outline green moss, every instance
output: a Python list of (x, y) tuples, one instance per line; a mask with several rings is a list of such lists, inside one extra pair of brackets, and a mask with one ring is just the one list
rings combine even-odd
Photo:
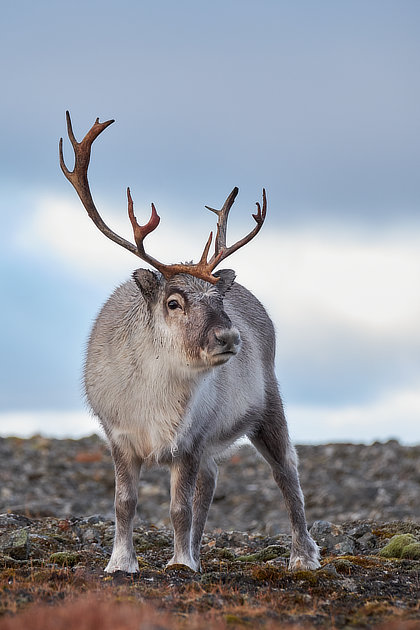
[(220, 574), (216, 571), (211, 571), (209, 572), (203, 573), (200, 577), (200, 583), (205, 587), (209, 585), (210, 586), (217, 584), (220, 582)]
[(48, 570), (40, 570), (32, 572), (31, 577), (31, 581), (35, 584), (42, 584), (46, 582), (51, 574), (50, 570), (46, 569)]
[(409, 544), (404, 547), (401, 554), (401, 558), (406, 559), (420, 560), (420, 544), (419, 542), (415, 542)]
[(286, 548), (280, 545), (270, 545), (262, 550), (253, 554), (244, 555), (237, 558), (238, 561), (243, 562), (253, 562), (266, 561), (282, 556), (286, 552)]
[(138, 557), (139, 568), (141, 569), (144, 568), (148, 568), (151, 566), (149, 562), (147, 562), (144, 558), (140, 557)]
[(226, 548), (219, 548), (221, 549), (216, 549), (214, 553), (219, 558), (229, 560), (234, 560), (235, 558), (235, 554), (230, 550)]
[(417, 542), (413, 535), (408, 533), (406, 534), (398, 534), (393, 536), (387, 544), (380, 550), (379, 555), (386, 558), (401, 558), (405, 548), (412, 545), (417, 543)]
[(76, 553), (66, 552), (57, 552), (50, 555), (49, 561), (62, 566), (73, 566), (79, 562), (81, 558), (80, 554)]

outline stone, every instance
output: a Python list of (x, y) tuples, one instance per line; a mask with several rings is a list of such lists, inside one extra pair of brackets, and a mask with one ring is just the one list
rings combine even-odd
[(338, 526), (327, 521), (317, 521), (311, 526), (310, 533), (314, 540), (323, 548), (325, 552), (337, 555), (353, 555), (355, 552), (355, 542), (352, 537), (345, 533), (342, 527)]
[(376, 536), (369, 531), (360, 536), (357, 540), (357, 545), (360, 549), (365, 550), (370, 550), (375, 548), (377, 544), (377, 540)]
[[(366, 532), (366, 521), (410, 521), (420, 523), (420, 504), (418, 497), (420, 474), (420, 446), (403, 446), (394, 441), (386, 444), (359, 445), (351, 444), (305, 445), (297, 447), (300, 458), (299, 470), (306, 503), (306, 515), (309, 523), (321, 520), (337, 523), (356, 521), (346, 533), (357, 544)], [(90, 519), (90, 526), (114, 518), (114, 469), (108, 447), (98, 435), (77, 440), (64, 440), (35, 437), (30, 439), (0, 438), (0, 512), (12, 512), (0, 517), (0, 522), (26, 527), (32, 518), (49, 515), (65, 519), (76, 517)], [(238, 530), (270, 536), (290, 533), (290, 522), (278, 487), (272, 478), (268, 464), (248, 444), (221, 463), (216, 496), (209, 513), (207, 532), (219, 528), (225, 532)], [(139, 514), (142, 524), (149, 526), (152, 522), (160, 528), (170, 527), (169, 506), (169, 475), (167, 469), (151, 467), (142, 471), (139, 487)], [(379, 546), (379, 536), (374, 548)]]
[(28, 559), (29, 553), (29, 536), (27, 530), (23, 528), (21, 528), (14, 531), (8, 532), (6, 531), (0, 538), (0, 552), (4, 555), (17, 560), (24, 560)]
[(6, 527), (19, 525), (23, 527), (31, 524), (32, 522), (30, 519), (20, 514), (7, 513), (3, 514), (0, 514), (0, 527)]

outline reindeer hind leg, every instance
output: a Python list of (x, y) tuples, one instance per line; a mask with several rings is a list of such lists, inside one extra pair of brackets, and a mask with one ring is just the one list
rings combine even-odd
[(280, 398), (276, 405), (275, 410), (266, 415), (265, 421), (254, 434), (249, 436), (252, 443), (271, 466), (273, 476), (283, 495), (290, 520), (292, 529), (292, 547), (289, 565), (289, 569), (315, 569), (319, 567), (319, 548), (308, 533), (304, 509), (304, 499), (300, 484), (297, 466), (297, 458), (295, 450), (290, 441), (286, 422)]

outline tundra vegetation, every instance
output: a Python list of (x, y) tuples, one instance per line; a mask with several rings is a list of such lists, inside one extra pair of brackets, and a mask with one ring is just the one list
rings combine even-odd
[[(113, 465), (106, 444), (96, 436), (75, 440), (0, 438), (1, 512), (13, 511), (0, 517), (0, 629), (73, 630), (151, 628), (163, 630), (191, 628), (223, 629), (304, 627), (311, 628), (384, 628), (410, 630), (419, 628), (420, 522), (418, 491), (420, 480), (420, 447), (404, 447), (395, 442), (367, 446), (346, 444), (298, 447), (304, 490), (309, 498), (308, 511), (311, 533), (321, 549), (321, 568), (314, 571), (288, 571), (291, 537), (287, 532), (287, 515), (273, 479), (267, 483), (266, 465), (249, 446), (239, 450), (222, 465), (215, 502), (210, 511), (210, 526), (204, 534), (201, 558), (202, 572), (198, 574), (180, 566), (164, 568), (172, 553), (172, 536), (168, 514), (170, 480), (166, 469), (149, 469), (140, 490), (143, 521), (137, 519), (133, 538), (141, 572), (128, 577), (125, 573), (104, 574), (103, 569), (111, 554), (115, 528), (112, 514), (113, 492)], [(314, 521), (318, 514), (326, 515), (330, 521)], [(225, 529), (216, 529), (218, 523), (227, 523)], [(315, 496), (321, 483), (325, 491)], [(358, 520), (351, 520), (351, 513), (358, 514)], [(399, 520), (385, 521), (380, 515)]]

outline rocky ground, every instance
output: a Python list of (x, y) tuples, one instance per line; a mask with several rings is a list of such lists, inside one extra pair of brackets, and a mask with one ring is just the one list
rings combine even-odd
[[(350, 520), (365, 519), (386, 521), (409, 520), (420, 523), (420, 446), (406, 447), (395, 441), (370, 445), (338, 444), (311, 446), (298, 446), (301, 481), (306, 501), (307, 520), (309, 524), (316, 520), (325, 520), (340, 523)], [(33, 516), (55, 516), (61, 518), (99, 514), (107, 518), (113, 518), (114, 471), (107, 445), (97, 435), (79, 440), (60, 440), (37, 437), (27, 440), (15, 438), (0, 438), (0, 512), (10, 512)], [(246, 446), (237, 451), (220, 465), (217, 491), (209, 516), (207, 529), (239, 530), (273, 535), (289, 531), (288, 518), (278, 489), (272, 478), (269, 467), (251, 446)], [(169, 474), (163, 467), (142, 471), (139, 493), (138, 522), (159, 527), (169, 526)]]
[[(102, 573), (112, 547), (114, 525), (112, 520), (113, 471), (107, 448), (100, 439), (94, 436), (82, 440), (0, 439), (0, 550), (0, 630), (74, 629), (179, 630), (183, 628), (264, 628), (271, 630), (292, 626), (314, 628), (358, 628), (375, 627), (412, 630), (420, 628), (420, 447), (403, 447), (394, 441), (370, 446), (349, 445), (299, 446), (300, 467), (311, 533), (321, 548), (322, 568), (316, 571), (287, 571), (291, 540), (280, 494), (272, 481), (267, 465), (247, 446), (222, 463), (218, 488), (203, 545), (201, 574), (195, 574), (181, 566), (164, 569), (172, 551), (172, 535), (168, 525), (168, 478), (165, 470), (145, 470), (140, 493), (141, 510), (134, 537), (141, 568), (139, 577)], [(49, 606), (46, 613), (40, 604)]]

